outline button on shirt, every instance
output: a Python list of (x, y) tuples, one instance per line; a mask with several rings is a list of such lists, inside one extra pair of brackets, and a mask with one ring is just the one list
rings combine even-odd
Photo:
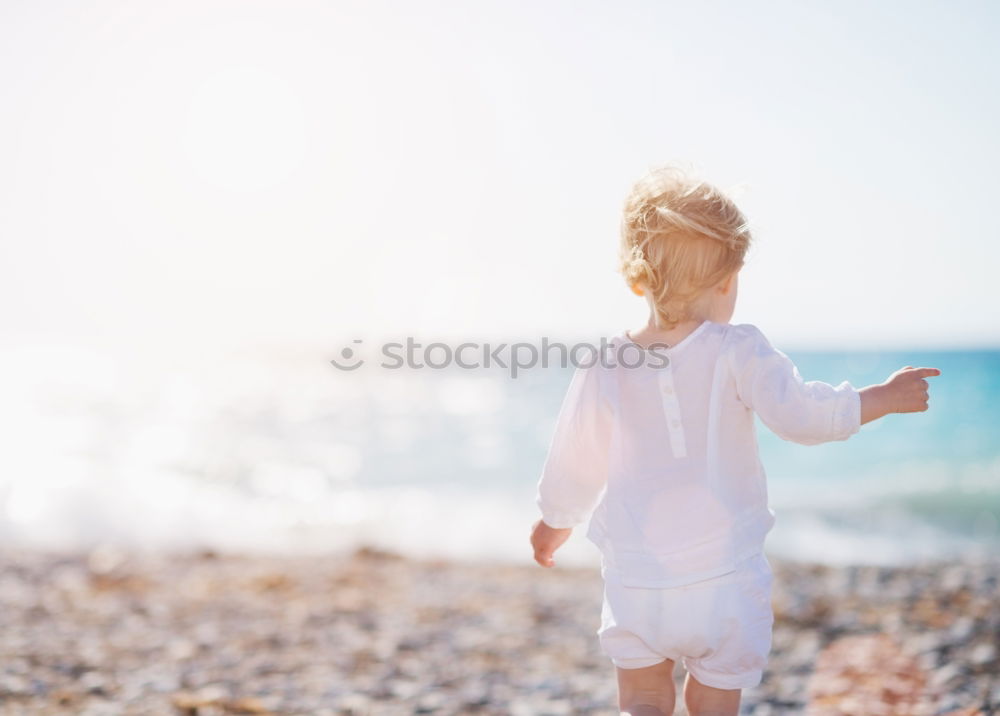
[(573, 527), (590, 518), (586, 535), (602, 552), (602, 569), (616, 573), (627, 587), (675, 587), (733, 571), (741, 560), (762, 551), (765, 538), (776, 518), (768, 503), (765, 471), (759, 459), (754, 414), (782, 439), (808, 445), (845, 439), (860, 430), (860, 394), (847, 380), (835, 386), (819, 381), (804, 381), (792, 361), (773, 346), (758, 328), (749, 324), (729, 325), (706, 320), (674, 347), (643, 349), (624, 335), (611, 339), (593, 364), (576, 369), (562, 405), (535, 497), (544, 521), (552, 527)]

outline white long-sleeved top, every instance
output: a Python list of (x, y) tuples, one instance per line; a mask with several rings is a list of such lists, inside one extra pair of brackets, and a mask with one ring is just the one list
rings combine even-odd
[(846, 380), (835, 387), (820, 381), (804, 381), (792, 361), (772, 345), (758, 328), (749, 324), (729, 325), (706, 320), (679, 343), (669, 348), (642, 349), (624, 334), (610, 340), (594, 365), (577, 367), (562, 405), (535, 497), (545, 523), (553, 527), (575, 527), (591, 516), (586, 535), (602, 552), (602, 569), (616, 573), (627, 587), (675, 587), (733, 571), (740, 560), (761, 552), (776, 515), (768, 505), (766, 475), (759, 458), (754, 413), (781, 438), (806, 445), (846, 439), (860, 429), (860, 393)]

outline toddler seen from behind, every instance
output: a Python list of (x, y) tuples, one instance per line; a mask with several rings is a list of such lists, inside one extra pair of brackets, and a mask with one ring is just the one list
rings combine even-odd
[(795, 365), (752, 324), (730, 324), (737, 296), (738, 276), (752, 239), (745, 216), (720, 190), (673, 167), (654, 170), (635, 184), (624, 206), (619, 266), (628, 286), (649, 303), (648, 323), (611, 339), (590, 364), (577, 368), (561, 408), (536, 495), (541, 514), (530, 535), (535, 559), (542, 567), (554, 566), (553, 554), (589, 516), (586, 536), (600, 549), (604, 593), (598, 637), (601, 648), (617, 669), (620, 711), (635, 716), (674, 713), (673, 668), (679, 659), (687, 671), (683, 695), (690, 715), (738, 713), (741, 690), (760, 684), (772, 643), (771, 571), (763, 545), (776, 517), (768, 505), (766, 476), (758, 455), (754, 415), (783, 439), (809, 445), (850, 438), (864, 424), (888, 414), (925, 411), (928, 403), (927, 377), (940, 374), (935, 368), (902, 367), (882, 383), (858, 389), (846, 381), (836, 385), (802, 379)]

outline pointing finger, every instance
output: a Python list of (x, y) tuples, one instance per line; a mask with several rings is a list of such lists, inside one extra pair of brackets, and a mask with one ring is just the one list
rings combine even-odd
[(940, 375), (940, 370), (935, 368), (919, 368), (914, 370), (914, 374), (922, 378), (936, 376)]

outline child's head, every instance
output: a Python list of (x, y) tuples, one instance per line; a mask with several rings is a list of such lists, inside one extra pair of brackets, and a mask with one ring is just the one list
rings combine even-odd
[(634, 185), (625, 203), (621, 232), (620, 269), (628, 285), (647, 296), (663, 327), (669, 329), (684, 321), (704, 317), (704, 304), (709, 290), (722, 284), (742, 267), (751, 239), (747, 220), (733, 202), (714, 186), (689, 177), (676, 167), (663, 167), (651, 171)]

